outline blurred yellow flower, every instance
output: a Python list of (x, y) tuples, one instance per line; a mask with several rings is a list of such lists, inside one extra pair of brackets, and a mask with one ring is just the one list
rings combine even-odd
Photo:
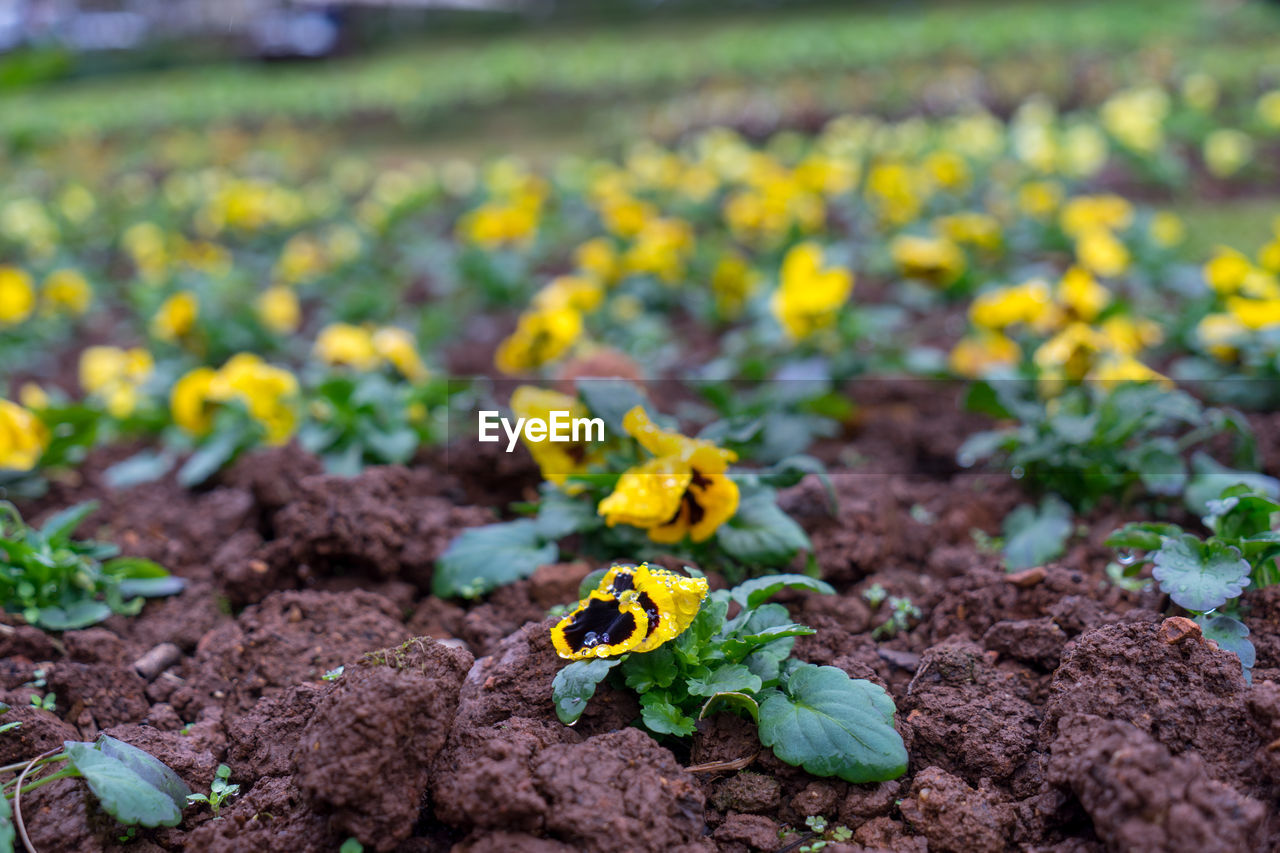
[(1221, 128), (1213, 131), (1206, 137), (1203, 146), (1203, 154), (1206, 165), (1210, 173), (1219, 178), (1231, 177), (1245, 167), (1253, 158), (1255, 149), (1252, 138), (1242, 131), (1228, 128)]
[(996, 368), (1010, 368), (1016, 366), (1020, 360), (1021, 352), (1017, 343), (1003, 334), (981, 331), (974, 335), (966, 336), (956, 343), (949, 356), (949, 363), (952, 371), (961, 376), (972, 378), (980, 378)]
[(125, 349), (111, 346), (94, 346), (87, 348), (81, 353), (78, 370), (80, 383), (85, 392), (103, 401), (109, 414), (118, 418), (128, 417), (135, 411), (141, 395), (141, 388), (151, 377), (154, 371), (154, 361), (150, 353), (142, 348)]
[(1206, 281), (1212, 289), (1220, 295), (1229, 295), (1238, 291), (1252, 269), (1249, 259), (1241, 253), (1228, 247), (1218, 247), (1214, 255), (1203, 267), (1203, 273)]
[(277, 446), (287, 442), (297, 426), (296, 398), (298, 391), (298, 380), (287, 370), (269, 365), (253, 353), (241, 353), (232, 357), (219, 370), (203, 367), (194, 369), (179, 379), (171, 389), (170, 404), (173, 419), (178, 426), (195, 435), (203, 435), (212, 428), (214, 415), (219, 405), (234, 401), (243, 405), (250, 416), (263, 427), (266, 443)]
[(604, 292), (599, 280), (583, 276), (558, 276), (538, 291), (531, 301), (535, 308), (543, 310), (555, 310), (568, 308), (582, 312), (592, 312), (603, 302)]
[(1228, 313), (1247, 329), (1258, 330), (1273, 327), (1280, 324), (1280, 299), (1252, 299), (1233, 296), (1227, 298), (1226, 305)]
[(1168, 378), (1130, 356), (1121, 354), (1107, 354), (1102, 357), (1086, 378), (1091, 381), (1114, 383), (1138, 383), (1155, 382), (1166, 388), (1172, 389), (1175, 385)]
[(1070, 324), (1036, 349), (1033, 358), (1036, 367), (1046, 376), (1077, 381), (1085, 378), (1095, 365), (1098, 354), (1108, 349), (1108, 343), (1102, 334), (1085, 323), (1075, 322)]
[(278, 334), (285, 335), (295, 332), (300, 324), (301, 312), (299, 301), (295, 292), (287, 286), (276, 285), (268, 288), (261, 293), (255, 301), (255, 312), (265, 327)]
[(372, 334), (372, 344), (377, 355), (391, 365), (406, 379), (412, 382), (418, 382), (427, 378), (428, 372), (420, 357), (414, 337), (406, 330), (395, 327), (381, 327)]
[(27, 471), (35, 468), (49, 443), (50, 437), (48, 430), (40, 419), (25, 408), (7, 400), (0, 399), (0, 470)]
[(1132, 222), (1134, 213), (1132, 204), (1122, 197), (1115, 195), (1077, 196), (1066, 202), (1061, 211), (1059, 218), (1060, 228), (1069, 236), (1078, 238), (1085, 234), (1101, 229), (1113, 231), (1126, 229)]
[(375, 348), (371, 332), (368, 328), (345, 323), (332, 323), (321, 330), (317, 336), (313, 350), (314, 354), (321, 362), (330, 365), (351, 367), (361, 371), (369, 371), (377, 368), (382, 359)]
[(1123, 274), (1129, 267), (1131, 260), (1130, 252), (1125, 245), (1113, 232), (1102, 226), (1084, 231), (1077, 237), (1075, 251), (1078, 262), (1085, 270), (1104, 277), (1114, 277)]
[(499, 344), (495, 354), (495, 365), (505, 374), (516, 375), (540, 367), (561, 357), (581, 337), (583, 330), (582, 314), (573, 308), (561, 308), (527, 311), (520, 317), (516, 330)]
[(893, 239), (889, 249), (893, 259), (903, 276), (927, 281), (940, 286), (951, 284), (963, 274), (967, 265), (964, 253), (954, 242), (945, 238), (908, 235), (899, 235)]
[(1072, 267), (1063, 276), (1058, 284), (1057, 297), (1060, 302), (1069, 309), (1075, 318), (1091, 323), (1111, 302), (1111, 292), (1098, 282), (1088, 271), (1079, 267)]
[(800, 340), (834, 324), (839, 309), (847, 302), (854, 285), (853, 273), (843, 268), (822, 269), (823, 250), (817, 243), (801, 243), (789, 250), (782, 262), (779, 284), (771, 299), (771, 309), (787, 336), (793, 340)]
[(1235, 315), (1224, 313), (1213, 313), (1205, 316), (1196, 326), (1196, 336), (1201, 346), (1221, 361), (1231, 361), (1237, 357), (1239, 345), (1248, 337), (1248, 330)]
[(45, 279), (41, 290), (42, 308), (46, 313), (79, 316), (87, 312), (92, 300), (92, 290), (86, 278), (78, 271), (71, 269), (59, 269), (49, 274)]
[(979, 294), (970, 305), (969, 318), (974, 325), (987, 330), (1004, 330), (1023, 323), (1039, 331), (1046, 331), (1059, 323), (1061, 313), (1052, 300), (1052, 292), (1048, 283), (1042, 279), (1033, 279), (1021, 284), (999, 288)]
[(175, 342), (189, 334), (194, 327), (199, 311), (199, 304), (196, 295), (189, 291), (180, 291), (167, 298), (158, 309), (151, 322), (151, 329), (156, 338), (168, 342)]
[(1174, 213), (1163, 211), (1155, 214), (1151, 221), (1149, 230), (1152, 238), (1157, 245), (1166, 248), (1171, 248), (1180, 244), (1184, 241), (1186, 234), (1186, 228), (1181, 218)]
[(625, 414), (623, 428), (656, 458), (624, 471), (612, 492), (598, 504), (598, 512), (610, 527), (623, 523), (644, 529), (652, 541), (667, 544), (678, 543), (687, 536), (694, 542), (705, 541), (737, 512), (740, 494), (737, 484), (725, 474), (728, 464), (737, 458), (733, 452), (719, 448), (710, 441), (691, 439), (676, 432), (660, 430), (640, 405)]
[(760, 276), (753, 266), (740, 253), (729, 251), (721, 255), (711, 275), (710, 285), (718, 313), (724, 318), (733, 319), (740, 315), (747, 301), (757, 288)]
[(0, 325), (15, 325), (23, 322), (31, 315), (35, 306), (36, 296), (31, 277), (23, 270), (9, 266), (0, 266)]
[(605, 237), (597, 237), (583, 243), (574, 250), (574, 262), (579, 270), (594, 277), (604, 284), (611, 284), (616, 280), (619, 272), (618, 254), (612, 243)]
[(22, 384), (19, 390), (19, 401), (25, 408), (35, 411), (40, 411), (49, 407), (51, 403), (50, 395), (37, 383), (28, 381)]
[[(539, 440), (530, 439), (528, 435), (522, 432), (522, 441), (539, 467), (544, 479), (563, 488), (569, 476), (584, 472), (591, 460), (588, 455), (587, 442), (567, 442), (551, 441), (549, 437)], [(516, 387), (510, 401), (511, 410), (519, 418), (537, 418), (550, 423), (551, 412), (568, 412), (569, 418), (585, 418), (590, 416), (585, 405), (575, 397), (558, 392), (527, 385)]]

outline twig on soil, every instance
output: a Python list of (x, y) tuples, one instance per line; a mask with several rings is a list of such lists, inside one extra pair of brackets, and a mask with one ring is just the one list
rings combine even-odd
[(151, 649), (133, 662), (132, 667), (143, 679), (149, 682), (153, 680), (165, 670), (179, 660), (181, 656), (181, 651), (175, 644), (166, 642), (158, 645)]
[(37, 756), (29, 761), (18, 777), (13, 797), (12, 808), (15, 827), (27, 853), (37, 853), (27, 833), (21, 811), (20, 803), (24, 779), (34, 766), (44, 759), (62, 751), (63, 747), (57, 747)]
[(687, 767), (686, 770), (693, 773), (728, 771), (739, 770), (748, 766), (759, 756), (759, 750), (749, 755), (735, 760), (712, 762)]

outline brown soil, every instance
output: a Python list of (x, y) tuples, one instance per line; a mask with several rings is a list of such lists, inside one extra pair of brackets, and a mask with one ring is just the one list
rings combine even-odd
[[(818, 633), (797, 642), (796, 655), (884, 685), (894, 697), (912, 763), (903, 779), (869, 786), (813, 777), (762, 750), (749, 723), (730, 715), (706, 719), (690, 742), (658, 742), (631, 725), (639, 714), (634, 696), (602, 686), (578, 726), (561, 726), (550, 704), (550, 682), (560, 664), (549, 643), (547, 608), (571, 598), (591, 564), (559, 563), (474, 603), (443, 602), (429, 594), (433, 561), (459, 529), (493, 520), (493, 495), (522, 495), (537, 478), (527, 460), (424, 456), (411, 468), (374, 468), (349, 481), (325, 476), (315, 460), (292, 448), (256, 454), (198, 493), (166, 481), (111, 493), (100, 474), (122, 451), (97, 452), (79, 477), (24, 508), (32, 521), (68, 503), (94, 497), (103, 503), (81, 530), (163, 562), (191, 582), (181, 595), (87, 630), (50, 635), (10, 620), (0, 627), (0, 698), (23, 725), (0, 739), (0, 764), (105, 731), (151, 752), (205, 791), (219, 762), (227, 762), (241, 791), (214, 821), (205, 809), (190, 808), (179, 828), (141, 831), (128, 845), (75, 780), (61, 781), (24, 798), (24, 815), (37, 850), (333, 851), (349, 836), (378, 851), (770, 851), (796, 848), (810, 815), (850, 828), (852, 839), (827, 851), (1178, 850), (1270, 850), (1280, 837), (1280, 591), (1245, 595), (1258, 658), (1252, 688), (1242, 679), (1237, 659), (1165, 616), (1168, 604), (1157, 593), (1126, 593), (1105, 581), (1106, 536), (1126, 514), (1101, 508), (1061, 561), (1009, 576), (972, 533), (997, 534), (1001, 517), (1025, 497), (1008, 478), (957, 469), (954, 448), (981, 423), (957, 411), (954, 392), (915, 381), (856, 388), (862, 407), (846, 436), (819, 449), (834, 467), (835, 515), (813, 477), (786, 491), (780, 500), (812, 535), (817, 558), (839, 596), (792, 595), (781, 600)], [(872, 583), (911, 598), (924, 614), (906, 633), (879, 639), (871, 631), (887, 618), (861, 597)], [(157, 673), (134, 663), (163, 642), (177, 646), (172, 665)], [(743, 769), (690, 773), (688, 765), (751, 759)], [(30, 707), (34, 692), (56, 693), (53, 712)], [(1262, 439), (1269, 471), (1279, 464), (1270, 430)], [(47, 688), (32, 687), (37, 668), (45, 671)]]

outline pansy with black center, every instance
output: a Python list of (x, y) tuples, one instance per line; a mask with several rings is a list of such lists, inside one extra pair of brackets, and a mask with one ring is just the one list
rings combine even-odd
[(689, 578), (664, 569), (641, 566), (615, 566), (605, 574), (595, 589), (552, 629), (552, 640), (558, 654), (565, 659), (583, 659), (649, 651), (676, 637), (686, 629), (698, 612), (708, 592), (707, 581), (702, 578)]

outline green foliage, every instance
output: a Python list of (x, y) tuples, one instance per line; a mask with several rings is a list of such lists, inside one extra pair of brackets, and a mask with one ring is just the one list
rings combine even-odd
[(20, 614), (27, 622), (49, 630), (73, 630), (97, 623), (114, 613), (133, 615), (141, 609), (144, 597), (168, 596), (179, 592), (185, 584), (152, 561), (139, 558), (117, 556), (119, 549), (113, 544), (71, 539), (73, 531), (96, 507), (92, 502), (73, 506), (53, 516), (39, 529), (26, 526), (14, 505), (0, 501), (0, 603), (6, 611)]
[(433, 582), (433, 591), (440, 597), (456, 596), (476, 597), (496, 587), (531, 575), (539, 566), (555, 562), (559, 553), (558, 545), (545, 539), (536, 522), (525, 519), (465, 529), (449, 546), (437, 562)]
[[(632, 653), (617, 659), (576, 661), (564, 667), (553, 682), (553, 699), (559, 718), (569, 725), (577, 720), (597, 685), (613, 672), (615, 682), (640, 694), (641, 724), (656, 735), (679, 737), (692, 735), (698, 719), (725, 709), (758, 720), (761, 741), (783, 760), (818, 774), (860, 782), (893, 779), (906, 770), (906, 751), (893, 725), (894, 704), (881, 688), (862, 680), (853, 680), (837, 668), (788, 663), (795, 637), (813, 633), (812, 629), (792, 622), (786, 608), (766, 600), (786, 588), (833, 594), (830, 585), (802, 575), (777, 575), (749, 580), (731, 590), (712, 593), (688, 629), (672, 642), (646, 653)], [(729, 619), (730, 605), (736, 605), (739, 611)]]
[(1071, 508), (1055, 495), (1046, 495), (1037, 509), (1029, 505), (1020, 505), (1005, 518), (1003, 525), (1003, 551), (1007, 568), (1012, 572), (1041, 565), (1060, 555), (1073, 529)]
[(239, 793), (240, 788), (239, 784), (228, 783), (231, 771), (229, 766), (225, 764), (220, 764), (211, 783), (210, 793), (206, 795), (201, 793), (191, 793), (186, 796), (187, 804), (203, 803), (207, 804), (215, 820), (220, 819), (219, 812), (224, 802), (231, 797)]
[(1165, 497), (1181, 495), (1193, 470), (1188, 458), (1194, 448), (1225, 432), (1235, 435), (1238, 455), (1249, 460), (1253, 450), (1251, 433), (1242, 416), (1229, 410), (1203, 407), (1186, 392), (1166, 389), (1155, 383), (1098, 383), (1066, 388), (1061, 395), (1045, 401), (1035, 395), (1034, 383), (1003, 380), (975, 384), (967, 402), (972, 409), (1016, 421), (1012, 425), (970, 436), (957, 453), (962, 467), (993, 459), (1041, 494), (1057, 494), (1078, 511), (1086, 511), (1108, 494), (1126, 502), (1140, 496)]
[[(1170, 523), (1131, 523), (1115, 531), (1106, 543), (1121, 551), (1122, 577), (1135, 577), (1146, 564), (1152, 564), (1152, 577), (1175, 604), (1194, 614), (1206, 634), (1240, 657), (1247, 677), (1255, 656), (1247, 627), (1237, 618), (1236, 601), (1247, 587), (1261, 588), (1280, 582), (1280, 567), (1276, 566), (1280, 550), (1280, 532), (1275, 529), (1280, 516), (1280, 501), (1258, 486), (1269, 486), (1248, 475), (1242, 481), (1226, 486), (1216, 499), (1207, 500), (1202, 521), (1210, 535), (1202, 537)], [(1215, 470), (1213, 484), (1221, 485), (1223, 472)]]

